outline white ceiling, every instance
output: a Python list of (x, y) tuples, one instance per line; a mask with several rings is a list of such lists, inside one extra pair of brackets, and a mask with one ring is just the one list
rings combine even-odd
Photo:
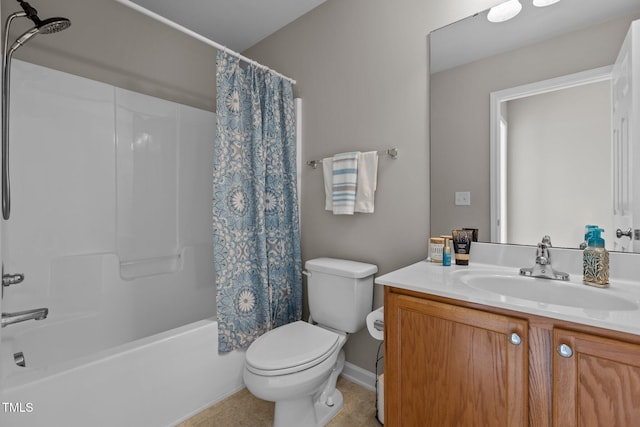
[[(503, 23), (490, 23), (486, 18), (487, 10), (431, 33), (431, 72), (436, 72), (509, 50), (593, 25), (640, 9), (640, 0), (563, 0), (551, 6), (540, 8), (532, 6), (532, 0), (520, 0), (524, 8), (516, 18)], [(132, 2), (203, 36), (238, 52), (242, 52), (326, 1), (321, 0), (129, 0)]]
[(135, 3), (207, 38), (238, 52), (242, 52), (278, 30), (321, 4), (327, 0), (131, 0)]
[(519, 0), (523, 7), (520, 13), (512, 20), (501, 23), (490, 23), (486, 18), (488, 10), (432, 32), (430, 35), (431, 73), (437, 72), (493, 55), (547, 39), (583, 28), (636, 11), (640, 11), (640, 0), (563, 0), (553, 5), (540, 8), (532, 6), (532, 0)]

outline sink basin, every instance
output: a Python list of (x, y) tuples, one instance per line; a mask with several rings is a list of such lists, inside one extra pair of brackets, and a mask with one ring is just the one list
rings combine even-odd
[(542, 303), (587, 309), (616, 311), (637, 310), (639, 305), (631, 301), (609, 293), (607, 289), (598, 289), (579, 284), (554, 280), (526, 277), (514, 274), (478, 272), (467, 271), (459, 277), (463, 284), (475, 289), (489, 292), (503, 296)]

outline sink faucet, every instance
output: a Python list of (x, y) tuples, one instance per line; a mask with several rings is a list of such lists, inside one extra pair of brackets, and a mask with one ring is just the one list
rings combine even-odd
[(568, 281), (570, 276), (566, 273), (554, 270), (551, 264), (551, 259), (549, 249), (552, 245), (549, 236), (544, 236), (541, 242), (537, 246), (535, 264), (533, 267), (520, 269), (520, 275), (542, 278), (552, 279)]
[(12, 313), (2, 313), (1, 320), (1, 328), (12, 324), (21, 322), (29, 320), (42, 320), (47, 318), (48, 314), (48, 308), (39, 308), (37, 309), (29, 310)]

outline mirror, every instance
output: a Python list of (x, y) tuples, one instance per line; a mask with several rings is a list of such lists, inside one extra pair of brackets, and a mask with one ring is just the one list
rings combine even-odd
[[(616, 240), (611, 218), (612, 189), (611, 150), (611, 119), (609, 99), (611, 66), (615, 61), (631, 21), (640, 18), (640, 4), (635, 0), (563, 0), (553, 5), (540, 8), (532, 6), (531, 0), (521, 0), (523, 10), (512, 20), (497, 24), (489, 23), (485, 11), (430, 33), (431, 220), (431, 235), (448, 234), (452, 228), (468, 227), (479, 228), (481, 241), (535, 245), (545, 233), (551, 235), (554, 246), (577, 248), (584, 238), (584, 225), (595, 223), (606, 229), (604, 235), (608, 249), (622, 249), (613, 245)], [(583, 77), (590, 73), (597, 75), (590, 83), (567, 84), (571, 98), (564, 98), (561, 91), (546, 90), (544, 95), (504, 98), (502, 110), (512, 112), (513, 123), (509, 123), (509, 143), (513, 143), (518, 132), (516, 117), (525, 117), (530, 129), (528, 141), (522, 138), (523, 148), (516, 157), (524, 158), (526, 163), (518, 164), (509, 156), (506, 161), (507, 170), (520, 171), (520, 178), (508, 178), (504, 201), (528, 215), (521, 216), (518, 210), (509, 208), (508, 223), (523, 233), (507, 232), (506, 237), (492, 231), (499, 223), (491, 214), (499, 211), (492, 199), (492, 183), (499, 171), (498, 162), (492, 155), (491, 134), (499, 134), (499, 121), (494, 117), (495, 130), (492, 126), (490, 94), (503, 94), (515, 89)], [(549, 137), (558, 134), (549, 116), (564, 124), (562, 110), (551, 113), (542, 103), (544, 97), (555, 108), (565, 105), (566, 111), (572, 113), (578, 126), (584, 127), (586, 117), (597, 117), (601, 121), (599, 137), (603, 141), (600, 147), (581, 145), (586, 135), (572, 136), (569, 130), (563, 129), (562, 145)], [(578, 196), (578, 190), (588, 187), (587, 180), (599, 183), (601, 193)], [(471, 192), (470, 205), (455, 205), (455, 192)], [(599, 96), (598, 101), (587, 102), (579, 92), (588, 92), (590, 97)], [(534, 119), (530, 112), (538, 110), (548, 114)], [(560, 165), (556, 177), (550, 173), (552, 164)], [(587, 167), (577, 153), (592, 159)], [(587, 105), (595, 107), (587, 113), (577, 110)], [(531, 218), (543, 218), (537, 226)]]

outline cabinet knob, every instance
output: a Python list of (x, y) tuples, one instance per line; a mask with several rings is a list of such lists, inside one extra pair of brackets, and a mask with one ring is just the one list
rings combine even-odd
[(568, 358), (572, 357), (573, 353), (571, 347), (565, 344), (562, 344), (557, 347), (558, 354), (563, 357)]
[(510, 343), (514, 344), (515, 345), (520, 345), (522, 341), (521, 337), (516, 333), (514, 332), (510, 334), (509, 339)]

